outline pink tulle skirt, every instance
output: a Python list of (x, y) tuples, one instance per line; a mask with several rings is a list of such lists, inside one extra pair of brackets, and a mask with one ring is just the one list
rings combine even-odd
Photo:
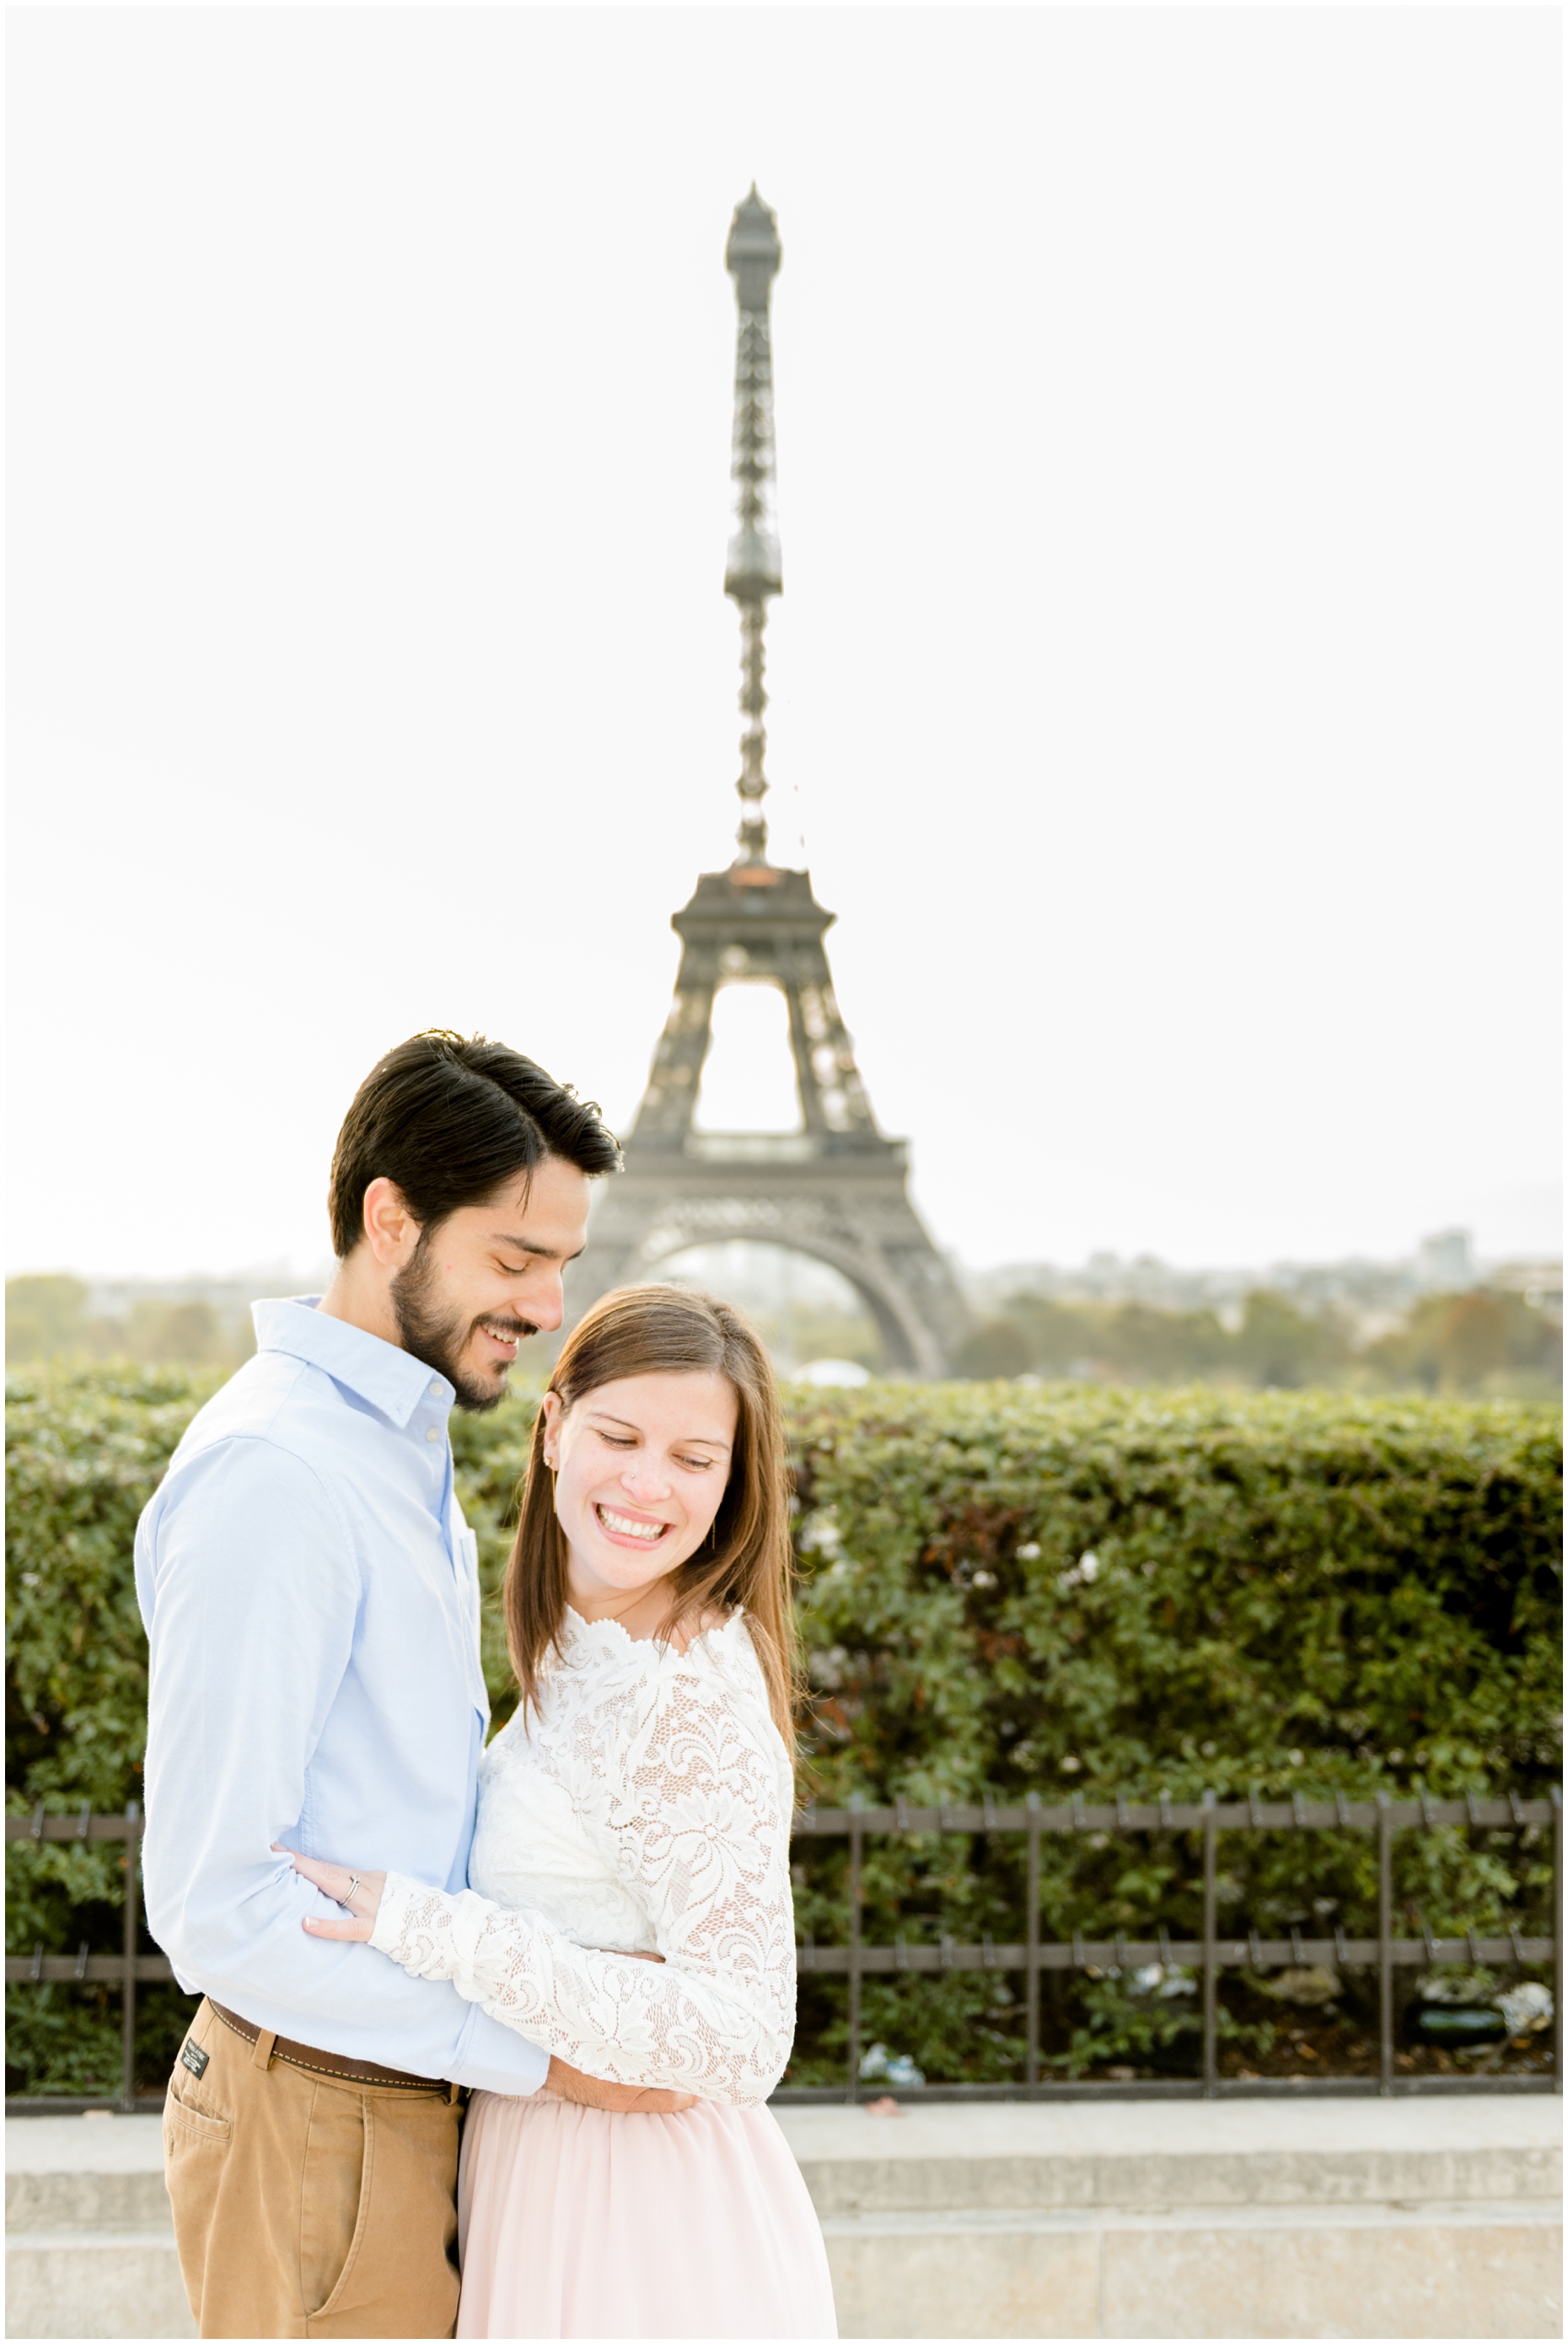
[(462, 2287), (457, 2336), (498, 2339), (836, 2338), (838, 2332), (824, 2244), (810, 2198), (783, 2134), (769, 2111), (703, 2101), (679, 2117), (618, 2115), (580, 2107), (542, 2092), (527, 2099), (476, 2093), (463, 2126), (458, 2198)]

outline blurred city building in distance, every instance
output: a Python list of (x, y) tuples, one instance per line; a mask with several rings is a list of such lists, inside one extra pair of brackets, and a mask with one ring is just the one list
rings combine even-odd
[(1103, 1252), (1075, 1270), (1041, 1263), (1012, 1265), (970, 1277), (967, 1289), (984, 1320), (958, 1362), (962, 1373), (1027, 1373), (1103, 1381), (1211, 1381), (1289, 1389), (1310, 1385), (1547, 1399), (1562, 1389), (1562, 1267), (1560, 1258), (1478, 1263), (1467, 1230), (1448, 1230), (1423, 1240), (1410, 1258), (1390, 1261), (1278, 1262), (1266, 1268), (1172, 1269), (1149, 1255), (1128, 1261)]
[(1261, 1268), (1176, 1269), (1148, 1254), (1125, 1259), (1111, 1252), (1097, 1252), (1077, 1268), (1040, 1262), (1013, 1264), (967, 1275), (967, 1288), (975, 1302), (990, 1308), (1005, 1296), (1026, 1294), (1058, 1301), (1110, 1304), (1141, 1303), (1167, 1311), (1212, 1308), (1228, 1326), (1237, 1325), (1246, 1295), (1261, 1287), (1288, 1297), (1304, 1310), (1338, 1307), (1353, 1318), (1362, 1336), (1370, 1337), (1402, 1318), (1422, 1294), (1467, 1292), (1479, 1285), (1518, 1295), (1536, 1308), (1562, 1309), (1562, 1266), (1559, 1257), (1477, 1262), (1469, 1231), (1449, 1230), (1422, 1240), (1412, 1256), (1387, 1260), (1359, 1257), (1324, 1263), (1282, 1260)]

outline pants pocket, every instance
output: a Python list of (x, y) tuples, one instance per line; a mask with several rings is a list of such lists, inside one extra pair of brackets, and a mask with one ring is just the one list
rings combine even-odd
[(307, 2319), (325, 2310), (347, 2274), (368, 2189), (370, 2156), (369, 2113), (365, 2101), (343, 2092), (318, 2086), (313, 2104), (307, 2134), (302, 2178), (299, 2252), (301, 2291)]
[(165, 2099), (164, 2127), (166, 2155), (171, 2152), (171, 2142), (176, 2152), (185, 2154), (205, 2148), (226, 2150), (232, 2141), (232, 2120), (210, 2115), (175, 2099), (171, 2095)]
[(220, 2195), (233, 2142), (233, 2120), (194, 2106), (179, 2096), (177, 2081), (171, 2080), (165, 2104), (162, 2131), (166, 2177), (181, 2271), (194, 2314), (199, 2317), (209, 2246), (216, 2224)]

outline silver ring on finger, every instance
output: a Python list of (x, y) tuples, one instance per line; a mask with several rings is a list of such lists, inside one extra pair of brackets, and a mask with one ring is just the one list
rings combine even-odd
[(360, 1875), (351, 1874), (348, 1887), (344, 1895), (337, 1900), (345, 1909), (349, 1906), (353, 1895), (360, 1884)]

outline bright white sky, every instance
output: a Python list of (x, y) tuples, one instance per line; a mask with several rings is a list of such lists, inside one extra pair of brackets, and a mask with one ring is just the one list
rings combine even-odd
[(669, 914), (733, 850), (738, 626), (722, 592), (735, 303), (721, 256), (731, 208), (756, 177), (786, 251), (774, 307), (785, 595), (769, 627), (774, 844), (834, 910), (837, 985), (882, 1127), (913, 1140), (916, 1195), (938, 1239), (973, 1264), (1148, 1249), (1186, 1265), (1399, 1251), (1457, 1218), (1493, 1253), (1555, 1242), (1560, 19), (1552, 8), (208, 8), (14, 11), (11, 16), (12, 1265), (156, 1274), (324, 1255), (326, 1167), (343, 1106), (383, 1047), (433, 1022), (505, 1036), (629, 1122), (674, 979)]

